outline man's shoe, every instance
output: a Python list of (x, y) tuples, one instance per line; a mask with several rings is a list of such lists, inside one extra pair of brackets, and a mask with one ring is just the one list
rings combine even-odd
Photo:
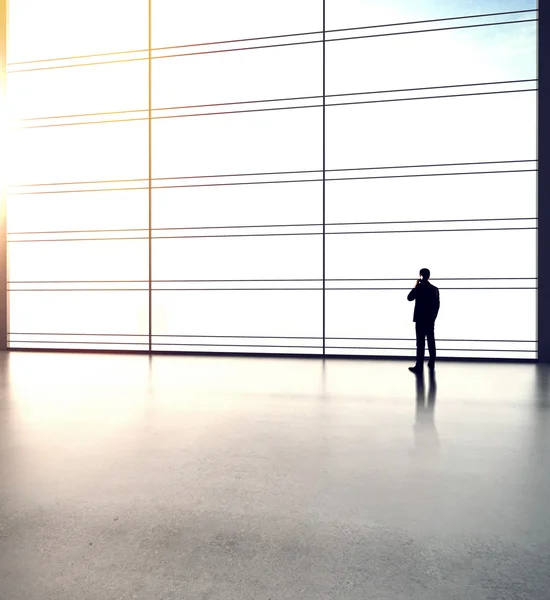
[(417, 374), (419, 374), (423, 372), (423, 371), (422, 367), (415, 366), (413, 367), (409, 367), (409, 370), (414, 373)]

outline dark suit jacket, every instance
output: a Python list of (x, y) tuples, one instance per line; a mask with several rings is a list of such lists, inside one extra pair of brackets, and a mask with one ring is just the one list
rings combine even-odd
[(412, 289), (408, 296), (409, 301), (416, 300), (413, 319), (414, 322), (424, 322), (422, 323), (434, 322), (438, 314), (440, 306), (440, 297), (438, 288), (428, 281), (419, 283), (416, 287)]

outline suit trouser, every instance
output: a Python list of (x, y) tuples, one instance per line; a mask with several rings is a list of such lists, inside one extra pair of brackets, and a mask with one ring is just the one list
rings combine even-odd
[(430, 362), (434, 363), (436, 358), (436, 350), (434, 332), (434, 321), (422, 321), (415, 323), (416, 329), (416, 341), (417, 349), (416, 364), (419, 366), (423, 364), (425, 353), (425, 342), (427, 337), (430, 360)]

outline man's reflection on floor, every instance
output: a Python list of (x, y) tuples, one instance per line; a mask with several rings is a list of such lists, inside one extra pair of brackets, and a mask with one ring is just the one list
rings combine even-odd
[(415, 447), (414, 454), (426, 454), (434, 450), (439, 450), (440, 444), (434, 420), (434, 415), (437, 393), (437, 385), (435, 371), (430, 370), (429, 373), (427, 395), (424, 373), (416, 374), (416, 417), (413, 429), (414, 433)]

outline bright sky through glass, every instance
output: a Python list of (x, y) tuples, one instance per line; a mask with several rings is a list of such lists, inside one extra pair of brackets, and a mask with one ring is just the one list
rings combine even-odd
[[(536, 99), (534, 89), (536, 79), (536, 24), (534, 12), (466, 20), (326, 33), (326, 178), (339, 178), (345, 169), (536, 159)], [(500, 287), (510, 287), (505, 278), (535, 278), (535, 230), (406, 232), (401, 221), (536, 218), (535, 173), (534, 172), (328, 181), (326, 185), (326, 223), (370, 223), (362, 228), (397, 232), (364, 234), (327, 230), (326, 277), (333, 279), (403, 279), (408, 281), (365, 283), (367, 287), (410, 287), (420, 267), (431, 267), (436, 285), (446, 288), (445, 278), (501, 277)], [(152, 78), (153, 116), (170, 116), (169, 108), (221, 103), (304, 98), (261, 107), (312, 106), (305, 108), (153, 120), (153, 178), (322, 170), (322, 45), (308, 44), (154, 59)], [(148, 334), (148, 240), (113, 240), (109, 241), (15, 242), (9, 245), (11, 281), (144, 281), (139, 291), (83, 292), (12, 292), (10, 317), (12, 332)], [(136, 188), (148, 184), (148, 122), (138, 121), (19, 129), (10, 138), (9, 177), (12, 186), (139, 179)], [(9, 71), (56, 64), (16, 65), (21, 62), (148, 48), (147, 0), (97, 0), (91, 4), (70, 0), (10, 0)], [(322, 334), (321, 291), (289, 291), (166, 291), (153, 293), (154, 334), (318, 337)], [(153, 278), (166, 280), (235, 279), (317, 279), (322, 277), (322, 241), (319, 235), (155, 240), (153, 244)], [(75, 121), (90, 121), (92, 113), (148, 110), (148, 62), (140, 61), (18, 72), (9, 74), (9, 115), (22, 126), (46, 124), (26, 119), (83, 115)], [(322, 185), (312, 182), (155, 190), (153, 196), (153, 228), (321, 224)], [(212, 0), (153, 0), (152, 36), (154, 48), (322, 31), (322, 2), (316, 0), (270, 2)], [(41, 195), (12, 195), (9, 200), (8, 229), (14, 233), (148, 228), (148, 190), (66, 193), (75, 186), (61, 185)], [(449, 339), (535, 340), (535, 290), (443, 290), (437, 337)], [(537, 8), (531, 0), (326, 0), (326, 29), (335, 30)], [(327, 291), (327, 336), (412, 339), (412, 310), (404, 290)], [(501, 25), (406, 34), (402, 32), (493, 23)], [(105, 115), (106, 120), (147, 117), (147, 112)], [(437, 229), (466, 229), (473, 225), (442, 222)], [(489, 223), (484, 227), (521, 227), (521, 221)], [(460, 98), (401, 99), (471, 93)], [(306, 40), (296, 37), (266, 41), (259, 45)], [(470, 172), (472, 167), (444, 167), (443, 172)], [(185, 53), (217, 49), (217, 45), (185, 49)], [(488, 287), (472, 279), (462, 287)], [(147, 55), (119, 54), (115, 58), (139, 58)], [(90, 287), (70, 282), (60, 288)], [(420, 223), (407, 229), (436, 228)], [(523, 315), (511, 324), (509, 314)], [(240, 109), (237, 104), (218, 111)]]

